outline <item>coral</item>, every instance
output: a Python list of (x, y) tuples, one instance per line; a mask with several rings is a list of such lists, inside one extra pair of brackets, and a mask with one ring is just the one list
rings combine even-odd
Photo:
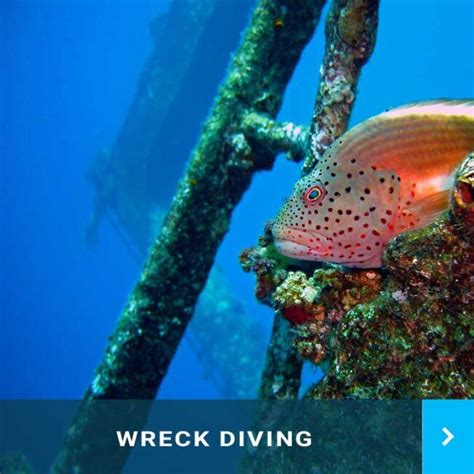
[(376, 272), (367, 271), (359, 272), (344, 272), (333, 269), (321, 269), (316, 271), (309, 281), (316, 289), (316, 294), (320, 295), (317, 300), (313, 301), (313, 307), (317, 308), (317, 318), (307, 322), (299, 327), (298, 335), (295, 342), (298, 350), (303, 357), (317, 364), (325, 362), (332, 349), (334, 329), (347, 311), (359, 304), (369, 301), (377, 295), (381, 286), (381, 276)]
[(303, 264), (304, 271), (289, 271), (288, 269), (301, 263), (288, 260), (278, 255), (271, 241), (263, 236), (260, 240), (260, 245), (254, 250), (247, 249), (241, 257), (247, 269), (249, 260), (253, 261), (253, 269), (257, 275), (256, 297), (280, 312), (282, 316), (296, 326), (294, 342), (301, 356), (318, 364), (325, 360), (329, 351), (331, 331), (346, 312), (358, 304), (365, 303), (376, 297), (380, 290), (382, 281), (379, 271), (344, 271), (334, 265), (324, 269), (314, 269), (314, 265)]
[(255, 247), (244, 249), (240, 256), (240, 262), (244, 271), (247, 272), (253, 271), (257, 276), (256, 295), (257, 299), (263, 303), (267, 303), (271, 305), (271, 295), (279, 284), (283, 282), (287, 274), (286, 268), (288, 260), (279, 253), (272, 244), (273, 240), (271, 233), (271, 223), (264, 228), (264, 233), (259, 240), (259, 244)]
[(345, 315), (338, 327), (333, 357), (326, 379), (307, 395), (316, 398), (351, 397), (392, 398), (469, 398), (474, 393), (471, 379), (474, 329), (472, 307), (474, 297), (470, 280), (474, 266), (472, 258), (472, 244), (460, 238), (449, 218), (445, 216), (425, 229), (402, 235), (389, 246), (385, 260), (388, 275), (385, 279), (385, 288), (377, 298), (366, 304), (356, 306)]

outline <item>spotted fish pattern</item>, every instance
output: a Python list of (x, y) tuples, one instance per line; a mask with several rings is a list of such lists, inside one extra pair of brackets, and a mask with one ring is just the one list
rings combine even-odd
[(403, 232), (426, 226), (448, 207), (448, 193), (453, 184), (454, 172), (466, 155), (474, 149), (474, 101), (443, 100), (410, 104), (381, 114), (365, 121), (348, 131), (329, 147), (315, 169), (297, 182), (290, 197), (280, 211), (273, 224), (272, 231), (277, 249), (284, 255), (297, 259), (332, 262), (351, 267), (372, 268), (381, 266), (383, 249), (390, 239)]

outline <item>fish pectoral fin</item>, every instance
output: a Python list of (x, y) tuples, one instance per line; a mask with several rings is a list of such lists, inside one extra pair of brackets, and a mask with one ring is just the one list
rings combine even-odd
[(414, 229), (428, 225), (432, 222), (443, 212), (449, 207), (449, 190), (443, 190), (432, 194), (415, 202), (414, 204), (404, 209), (403, 208), (402, 216), (406, 216), (405, 220), (410, 221), (406, 228)]
[(449, 190), (442, 190), (426, 197), (420, 200), (415, 202), (409, 209), (413, 213), (415, 213), (421, 216), (434, 216), (434, 218), (447, 209), (449, 205)]

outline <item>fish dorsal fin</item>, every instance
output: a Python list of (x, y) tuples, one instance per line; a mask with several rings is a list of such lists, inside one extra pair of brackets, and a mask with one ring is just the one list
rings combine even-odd
[(474, 99), (459, 99), (455, 100), (451, 99), (435, 99), (437, 100), (420, 101), (389, 109), (378, 117), (393, 118), (416, 114), (439, 115), (457, 115), (473, 117), (474, 118)]
[[(435, 151), (440, 148), (438, 145), (441, 139), (446, 140), (452, 135), (445, 136), (439, 133), (434, 125), (443, 128), (446, 123), (445, 118), (455, 125), (456, 131), (452, 130), (451, 134), (458, 133), (455, 141), (462, 150), (456, 150), (465, 155), (474, 145), (474, 99), (455, 100), (443, 99), (438, 99), (407, 104), (387, 111), (359, 123), (332, 143), (325, 153), (321, 162), (321, 166), (332, 160), (330, 156), (338, 156), (341, 163), (347, 163), (356, 156), (359, 164), (372, 165), (377, 157), (376, 153), (383, 152), (383, 143), (401, 143), (400, 155), (402, 160), (413, 161), (417, 158), (415, 153), (422, 145), (416, 145), (415, 137), (419, 137), (420, 127), (414, 127), (410, 120), (415, 119), (420, 125), (424, 118), (430, 118), (430, 126), (425, 127), (425, 140), (436, 141), (436, 146), (432, 145)], [(433, 159), (446, 159), (439, 152)], [(402, 135), (407, 138), (407, 142), (399, 141)], [(387, 167), (393, 160), (390, 156)], [(453, 151), (452, 156), (457, 155)]]
[(411, 230), (425, 226), (431, 223), (443, 212), (449, 207), (449, 190), (443, 190), (429, 195), (417, 201), (413, 204), (401, 210), (399, 216), (397, 226), (399, 231)]

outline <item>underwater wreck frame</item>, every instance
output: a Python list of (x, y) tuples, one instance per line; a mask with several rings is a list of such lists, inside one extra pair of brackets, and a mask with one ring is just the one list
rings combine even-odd
[[(52, 472), (69, 472), (71, 466), (80, 466), (84, 456), (90, 455), (80, 442), (94, 426), (93, 400), (120, 398), (153, 400), (191, 318), (199, 295), (205, 285), (218, 247), (229, 227), (231, 214), (250, 184), (255, 171), (271, 168), (278, 153), (285, 152), (296, 162), (304, 159), (303, 172), (308, 173), (329, 144), (345, 131), (355, 99), (358, 77), (376, 42), (378, 0), (334, 0), (326, 24), (327, 45), (316, 104), (310, 127), (275, 122), (287, 83), (317, 25), (325, 0), (260, 0), (209, 115), (157, 238), (153, 244), (142, 274), (125, 307), (95, 377), (84, 399)], [(266, 232), (257, 246), (244, 252), (242, 259), (244, 269), (257, 273), (257, 297), (278, 311), (262, 377), (259, 396), (265, 399), (298, 397), (303, 358), (325, 365), (327, 376), (305, 394), (307, 398), (464, 398), (473, 394), (467, 375), (472, 368), (472, 314), (468, 311), (474, 300), (469, 284), (472, 273), (474, 158), (471, 154), (458, 172), (449, 212), (427, 228), (397, 237), (388, 247), (383, 271), (365, 270), (345, 272), (330, 266), (309, 270), (294, 271), (274, 252), (270, 234)], [(280, 316), (295, 307), (315, 318), (293, 328)], [(137, 420), (145, 422), (147, 410), (137, 413)], [(127, 459), (125, 451), (118, 465)]]

